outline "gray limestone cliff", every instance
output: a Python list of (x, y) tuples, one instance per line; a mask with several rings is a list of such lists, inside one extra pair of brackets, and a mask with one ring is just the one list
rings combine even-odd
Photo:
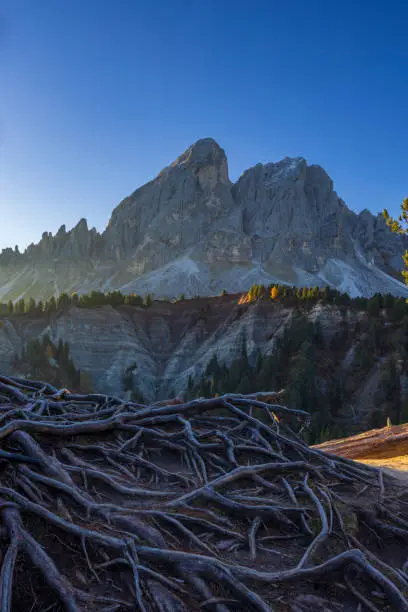
[(378, 291), (408, 296), (408, 291), (401, 279), (402, 255), (408, 245), (407, 238), (393, 234), (380, 214), (376, 217), (366, 210), (357, 215), (339, 198), (328, 175), (320, 166), (310, 165), (302, 158), (286, 158), (277, 163), (259, 164), (245, 171), (235, 184), (230, 182), (226, 154), (214, 140), (207, 138), (196, 142), (154, 179), (138, 189), (115, 208), (104, 232), (100, 234), (83, 219), (69, 232), (63, 225), (55, 236), (45, 231), (38, 245), (31, 244), (23, 254), (16, 249), (4, 249), (0, 257), (0, 300), (35, 297), (43, 299), (64, 291), (81, 293), (93, 290), (120, 290), (124, 292), (150, 293), (158, 297), (214, 295), (225, 289), (232, 292), (247, 290), (251, 284), (278, 282), (299, 285), (330, 285), (353, 295), (370, 295)]

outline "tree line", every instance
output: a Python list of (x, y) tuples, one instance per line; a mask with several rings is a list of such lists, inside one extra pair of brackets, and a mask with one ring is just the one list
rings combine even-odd
[[(377, 316), (383, 308), (393, 313), (394, 318), (400, 320), (408, 311), (408, 307), (405, 299), (394, 295), (377, 293), (369, 298), (363, 297), (352, 298), (348, 295), (330, 287), (299, 287), (276, 284), (272, 284), (267, 287), (261, 284), (253, 284), (247, 293), (243, 294), (237, 301), (241, 304), (250, 303), (260, 299), (268, 299), (286, 306), (292, 306), (301, 305), (305, 307), (314, 305), (318, 302), (368, 311), (372, 316)], [(124, 305), (148, 308), (152, 305), (153, 301), (151, 294), (147, 294), (143, 297), (134, 293), (124, 294), (120, 291), (113, 291), (106, 293), (99, 291), (91, 291), (90, 293), (78, 295), (77, 293), (69, 294), (64, 292), (57, 297), (37, 301), (32, 297), (27, 300), (21, 298), (14, 303), (10, 300), (5, 304), (0, 304), (0, 314), (6, 315), (17, 314), (33, 314), (50, 313), (69, 308), (73, 306), (83, 308), (90, 308), (107, 305), (114, 307)], [(186, 298), (182, 293), (177, 300), (182, 301)], [(227, 292), (223, 290), (220, 295), (225, 296)]]
[(347, 307), (363, 311), (367, 311), (371, 316), (378, 316), (383, 309), (393, 313), (392, 316), (396, 320), (401, 320), (404, 315), (408, 313), (408, 307), (407, 300), (400, 296), (395, 296), (389, 293), (386, 294), (376, 293), (370, 297), (364, 297), (360, 296), (352, 298), (346, 293), (337, 290), (328, 286), (322, 287), (299, 287), (276, 284), (267, 286), (254, 284), (247, 293), (242, 296), (239, 301), (242, 304), (247, 303), (266, 298), (286, 306), (294, 306), (301, 304), (306, 307), (315, 305), (318, 302), (326, 304), (330, 304), (341, 307)]
[(37, 301), (32, 297), (27, 300), (21, 298), (14, 303), (10, 300), (5, 304), (1, 304), (0, 312), (3, 314), (38, 314), (55, 312), (59, 310), (65, 310), (73, 306), (83, 308), (91, 308), (106, 305), (116, 306), (123, 305), (128, 305), (144, 307), (149, 307), (152, 303), (152, 297), (148, 293), (144, 298), (135, 294), (124, 294), (119, 291), (114, 291), (106, 293), (98, 291), (91, 291), (90, 293), (78, 295), (76, 292), (70, 295), (66, 293), (61, 293), (57, 298), (53, 296), (45, 301), (41, 300)]

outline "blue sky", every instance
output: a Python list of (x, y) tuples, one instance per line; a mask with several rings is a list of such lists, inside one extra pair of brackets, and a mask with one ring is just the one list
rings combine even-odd
[(408, 86), (408, 46), (407, 42), (408, 2), (404, 0), (375, 1), (294, 0), (290, 2), (223, 0), (142, 0), (1, 0), (0, 5), (0, 247), (18, 245), (22, 248), (39, 240), (43, 231), (56, 231), (64, 222), (69, 230), (82, 217), (102, 231), (115, 204), (153, 176), (198, 138), (212, 136), (227, 151), (232, 181), (256, 162), (276, 161), (287, 155), (307, 157), (308, 162), (321, 164), (333, 178), (337, 192), (355, 212), (367, 208), (376, 213), (386, 207), (396, 215), (402, 198), (408, 195), (407, 112)]

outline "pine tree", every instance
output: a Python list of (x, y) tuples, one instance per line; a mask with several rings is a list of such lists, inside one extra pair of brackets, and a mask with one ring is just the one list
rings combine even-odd
[(25, 302), (24, 298), (22, 298), (18, 300), (15, 306), (15, 312), (17, 312), (19, 314), (23, 314), (25, 311)]
[[(408, 234), (408, 198), (405, 198), (401, 204), (401, 214), (397, 219), (393, 219), (389, 216), (388, 211), (384, 208), (383, 214), (386, 220), (387, 224), (393, 232), (400, 234)], [(408, 249), (402, 256), (404, 263), (406, 269), (401, 273), (408, 285)]]
[(193, 398), (194, 384), (193, 378), (190, 374), (188, 378), (187, 393), (187, 397), (189, 400)]
[(405, 401), (402, 407), (401, 412), (401, 423), (408, 423), (408, 399), (405, 399)]
[(63, 342), (61, 337), (58, 342), (58, 345), (56, 351), (56, 356), (57, 362), (63, 355), (64, 351), (64, 347)]
[(67, 341), (66, 341), (63, 346), (64, 346), (64, 350), (63, 352), (66, 363), (67, 362), (69, 361), (69, 355), (70, 351), (69, 350), (69, 345)]
[(66, 364), (67, 374), (68, 386), (74, 389), (78, 389), (80, 382), (80, 372), (76, 370), (74, 363), (72, 359), (69, 359), (67, 365)]
[[(101, 306), (105, 304), (106, 302), (106, 298), (105, 294), (99, 291), (92, 290), (89, 296), (89, 306)], [(124, 302), (124, 296), (122, 302), (123, 304)]]
[(214, 353), (214, 354), (208, 363), (205, 370), (205, 376), (215, 376), (218, 374), (219, 370), (219, 366), (218, 359), (216, 353)]
[(56, 300), (54, 296), (53, 296), (48, 300), (46, 302), (45, 307), (45, 311), (49, 313), (55, 312), (57, 309), (57, 305)]
[(134, 293), (133, 293), (126, 296), (125, 296), (124, 300), (124, 304), (130, 305), (132, 306), (139, 305), (143, 305), (143, 299), (139, 296)]
[(376, 295), (372, 296), (368, 302), (368, 313), (370, 317), (378, 317), (380, 313), (380, 309), (381, 305), (380, 298), (379, 294), (374, 294)]
[(46, 346), (52, 343), (51, 339), (48, 333), (46, 333), (42, 336), (41, 343), (43, 351), (45, 351)]
[(260, 371), (256, 375), (256, 390), (273, 390), (279, 387), (281, 381), (279, 376), (283, 374), (283, 370), (280, 366), (280, 357), (279, 351), (275, 350), (272, 354), (264, 357), (262, 361), (262, 365)]
[(57, 300), (57, 308), (62, 310), (65, 309), (70, 306), (71, 301), (70, 298), (67, 293), (63, 292), (59, 296)]
[(320, 290), (320, 297), (324, 303), (327, 303), (329, 294), (329, 288), (326, 286)]
[(133, 376), (132, 372), (127, 370), (124, 374), (122, 382), (123, 386), (125, 392), (134, 390), (133, 389)]
[(138, 388), (136, 388), (132, 391), (131, 396), (131, 401), (142, 404), (146, 403), (143, 395)]
[(257, 376), (258, 376), (262, 369), (263, 362), (263, 358), (260, 350), (258, 350), (256, 362), (255, 367), (255, 372)]
[(400, 322), (408, 312), (408, 308), (406, 303), (404, 299), (400, 298), (395, 298), (394, 304), (391, 310), (390, 315), (390, 320), (395, 323)]
[(391, 356), (385, 363), (382, 368), (382, 372), (379, 387), (376, 398), (376, 403), (383, 407), (384, 412), (396, 423), (400, 422), (402, 409), (401, 402), (401, 398), (400, 379), (395, 358)]
[(124, 304), (124, 302), (125, 296), (119, 291), (113, 291), (108, 293), (105, 297), (105, 299), (106, 303), (111, 305), (115, 307)]
[(28, 313), (34, 313), (36, 310), (36, 303), (34, 299), (34, 298), (31, 297), (28, 302), (25, 306), (27, 314)]
[(322, 328), (321, 324), (319, 320), (316, 320), (313, 327), (312, 336), (312, 341), (315, 346), (320, 348), (324, 346), (324, 340)]
[(253, 386), (249, 377), (248, 374), (244, 374), (239, 383), (236, 389), (236, 393), (244, 394), (248, 394), (254, 391)]
[(203, 378), (200, 381), (198, 389), (197, 397), (203, 397), (207, 398), (210, 397), (210, 383), (207, 379)]
[(391, 293), (390, 295), (389, 293), (384, 296), (383, 295), (384, 301), (384, 308), (386, 308), (388, 310), (392, 309), (394, 305), (395, 299), (395, 298)]
[(212, 378), (210, 385), (210, 397), (215, 397), (215, 396), (217, 392), (217, 386), (216, 382), (214, 378)]

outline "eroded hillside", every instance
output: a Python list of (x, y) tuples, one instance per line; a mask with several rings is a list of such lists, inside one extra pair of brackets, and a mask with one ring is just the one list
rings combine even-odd
[(268, 388), (286, 388), (286, 398), (293, 406), (311, 411), (314, 416), (314, 441), (384, 425), (388, 415), (396, 424), (406, 417), (408, 321), (404, 313), (386, 309), (373, 312), (349, 306), (318, 303), (283, 304), (267, 298), (239, 304), (240, 295), (226, 295), (221, 297), (179, 301), (175, 303), (155, 302), (148, 308), (129, 306), (86, 308), (71, 307), (51, 313), (2, 316), (0, 334), (0, 370), (7, 374), (33, 375), (28, 364), (16, 359), (30, 340), (48, 336), (54, 345), (66, 341), (75, 368), (89, 376), (90, 386), (94, 391), (115, 394), (136, 391), (149, 401), (173, 396), (194, 397), (234, 391), (249, 393)]

